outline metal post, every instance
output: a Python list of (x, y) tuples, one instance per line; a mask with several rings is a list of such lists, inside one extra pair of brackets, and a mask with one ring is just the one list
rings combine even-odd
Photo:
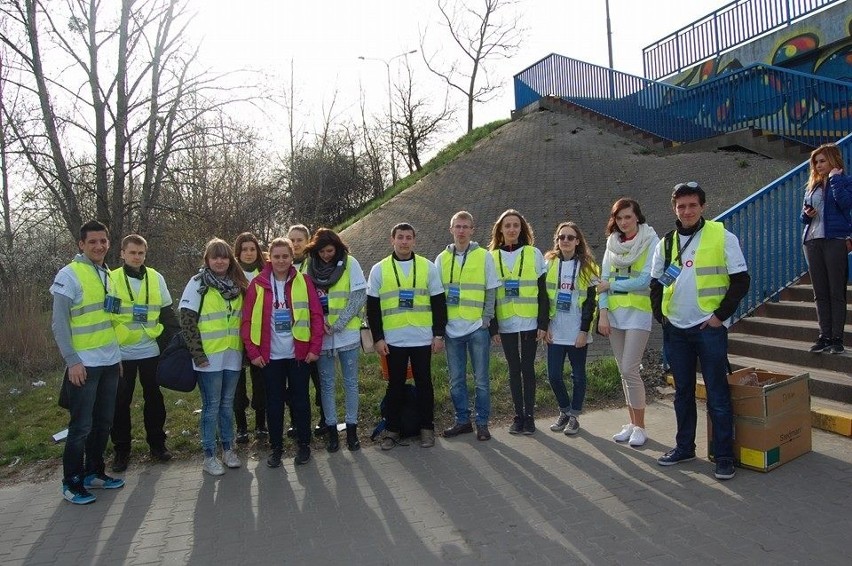
[(614, 70), (613, 61), (612, 35), (610, 13), (609, 0), (605, 0), (606, 12), (606, 17), (607, 39), (609, 63), (609, 77), (610, 99), (615, 99), (614, 86), (614, 78), (613, 74)]

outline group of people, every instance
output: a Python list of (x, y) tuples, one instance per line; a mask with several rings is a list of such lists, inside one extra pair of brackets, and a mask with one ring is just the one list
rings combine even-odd
[[(701, 364), (713, 430), (716, 479), (734, 477), (733, 418), (727, 380), (727, 321), (749, 289), (750, 279), (739, 241), (719, 223), (705, 219), (706, 194), (696, 182), (675, 185), (671, 200), (677, 227), (661, 238), (647, 223), (638, 202), (627, 197), (614, 202), (606, 228), (606, 249), (599, 265), (581, 228), (574, 222), (560, 222), (545, 255), (535, 245), (533, 229), (518, 210), (505, 210), (493, 225), (487, 250), (474, 241), (474, 217), (459, 210), (450, 220), (451, 244), (432, 261), (415, 253), (416, 231), (408, 222), (395, 225), (390, 233), (391, 254), (372, 267), (368, 278), (335, 231), (295, 225), (286, 236), (273, 239), (264, 253), (256, 236), (240, 233), (233, 246), (216, 237), (205, 245), (202, 269), (185, 285), (176, 318), (163, 276), (144, 264), (147, 242), (136, 234), (122, 241), (123, 266), (110, 272), (103, 262), (109, 247), (108, 227), (94, 220), (81, 227), (78, 256), (58, 273), (51, 289), (54, 299), (53, 330), (67, 366), (66, 384), (71, 415), (64, 457), (63, 497), (75, 504), (95, 501), (90, 488), (122, 488), (124, 480), (106, 475), (103, 454), (111, 432), (115, 449), (114, 472), (126, 469), (130, 454), (130, 407), (137, 371), (143, 388), (145, 429), (153, 458), (169, 460), (163, 429), (165, 409), (154, 375), (164, 338), (181, 329), (192, 357), (202, 401), (200, 432), (205, 472), (215, 476), (242, 465), (234, 445), (248, 440), (246, 408), (255, 409), (255, 434), (270, 439), (269, 468), (282, 464), (285, 407), (289, 407), (297, 446), (296, 465), (310, 461), (311, 419), (309, 384), (313, 379), (321, 420), (314, 431), (325, 434), (327, 451), (339, 451), (336, 364), (342, 369), (347, 449), (358, 450), (358, 361), (364, 312), (378, 354), (387, 357), (388, 377), (381, 448), (388, 451), (400, 443), (406, 376), (413, 373), (421, 447), (435, 445), (432, 356), (445, 349), (455, 421), (442, 435), (447, 438), (474, 432), (478, 441), (490, 440), (490, 344), (500, 344), (507, 362), (514, 415), (509, 434), (535, 434), (535, 357), (539, 342), (546, 343), (547, 375), (560, 412), (550, 431), (577, 435), (586, 392), (586, 355), (595, 331), (610, 340), (622, 381), (629, 419), (611, 438), (638, 448), (648, 440), (644, 419), (646, 399), (640, 366), (654, 319), (662, 324), (665, 350), (675, 380), (676, 446), (657, 460), (663, 467), (695, 459), (696, 361)], [(850, 210), (852, 186), (834, 146), (822, 146), (811, 155), (812, 171), (801, 218), (807, 225), (803, 239), (816, 297), (821, 336), (812, 351), (842, 351), (846, 295), (836, 292), (839, 250), (849, 233), (833, 209)], [(467, 381), (468, 359), (473, 370), (473, 416)], [(570, 364), (571, 393), (565, 381), (565, 358)], [(252, 383), (251, 400), (247, 395), (245, 366)]]

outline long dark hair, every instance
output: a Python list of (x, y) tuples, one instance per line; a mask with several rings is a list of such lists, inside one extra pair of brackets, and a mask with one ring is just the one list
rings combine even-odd
[(621, 198), (613, 204), (608, 222), (606, 227), (605, 234), (608, 236), (614, 232), (618, 232), (623, 235), (623, 234), (616, 221), (616, 217), (620, 211), (627, 208), (631, 208), (638, 220), (638, 224), (642, 224), (646, 223), (646, 219), (638, 202), (629, 198)]
[(333, 230), (326, 228), (318, 228), (305, 248), (305, 254), (310, 256), (312, 261), (321, 261), (319, 255), (319, 251), (330, 245), (335, 248), (335, 254), (333, 262), (341, 261), (349, 252), (349, 248)]
[(239, 234), (234, 242), (233, 247), (234, 254), (238, 262), (241, 252), (243, 243), (250, 242), (254, 244), (256, 251), (256, 259), (254, 263), (250, 265), (247, 265), (249, 271), (256, 269), (259, 271), (263, 269), (265, 264), (262, 249), (256, 236), (250, 232), (244, 232)]

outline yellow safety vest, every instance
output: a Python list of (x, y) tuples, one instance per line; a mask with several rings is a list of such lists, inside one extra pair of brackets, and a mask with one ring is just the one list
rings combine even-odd
[[(645, 288), (624, 293), (613, 292), (611, 288), (608, 293), (608, 310), (612, 311), (621, 308), (633, 308), (645, 312), (652, 312), (649, 288)], [(611, 264), (608, 279), (611, 282), (620, 279), (634, 279), (641, 275), (646, 262), (650, 247), (648, 247), (630, 266), (622, 268), (617, 267)]]
[(103, 272), (104, 279), (101, 278), (101, 271), (89, 263), (76, 259), (70, 265), (82, 288), (82, 300), (80, 304), (71, 308), (70, 315), (70, 324), (72, 345), (77, 352), (100, 348), (118, 342), (113, 327), (111, 315), (104, 310), (104, 302), (109, 284), (109, 272)]
[[(297, 270), (291, 286), (290, 308), (291, 320), (291, 331), (294, 339), (304, 342), (310, 341), (310, 316), (308, 292), (304, 276)], [(269, 320), (264, 320), (263, 315), (264, 298), (266, 290), (261, 286), (256, 284), (257, 290), (257, 297), (252, 309), (251, 329), (250, 337), (253, 344), (259, 346), (261, 342), (261, 335), (264, 326), (269, 324)]]
[(209, 288), (205, 294), (199, 318), (198, 327), (201, 336), (204, 352), (208, 355), (229, 350), (242, 351), (242, 342), (240, 338), (240, 327), (243, 299), (242, 294), (230, 301), (230, 306), (216, 289)]
[[(115, 269), (111, 272), (113, 294), (122, 300), (120, 314), (113, 315), (112, 319), (118, 341), (121, 346), (127, 346), (140, 343), (145, 335), (154, 340), (163, 332), (163, 326), (159, 322), (160, 309), (163, 306), (158, 274), (154, 269), (146, 266), (146, 270), (139, 296), (131, 297), (131, 290), (123, 267)], [(133, 322), (133, 308), (134, 304), (144, 305), (148, 306), (146, 322)]]
[[(496, 317), (498, 321), (506, 320), (514, 316), (525, 318), (538, 318), (538, 275), (536, 269), (536, 258), (533, 246), (525, 245), (521, 252), (521, 256), (517, 258), (511, 271), (501, 269), (499, 275), (503, 283), (509, 279), (519, 279), (519, 297), (507, 297), (505, 291), (505, 285), (501, 285), (497, 290), (496, 303)], [(501, 265), (500, 249), (490, 251), (496, 265)], [(523, 273), (517, 272), (523, 262)]]
[(482, 318), (485, 302), (485, 280), (486, 250), (478, 247), (467, 254), (464, 265), (459, 264), (452, 274), (454, 252), (449, 250), (443, 250), (439, 256), (442, 268), (441, 277), (445, 291), (449, 292), (450, 282), (459, 287), (459, 300), (457, 304), (447, 304), (448, 316), (450, 320), (459, 319), (474, 321)]
[[(707, 221), (701, 231), (700, 241), (696, 253), (693, 267), (696, 277), (697, 302), (700, 309), (705, 312), (713, 312), (718, 308), (729, 286), (730, 278), (727, 271), (724, 246), (725, 241), (724, 226), (721, 222)], [(663, 289), (662, 309), (664, 315), (668, 317), (671, 299), (675, 288), (679, 283), (677, 279), (673, 284)], [(672, 245), (669, 254), (669, 262), (673, 261), (676, 246)], [(677, 238), (677, 233), (672, 236)]]
[[(384, 330), (392, 330), (410, 326), (431, 328), (432, 322), (431, 300), (428, 287), (429, 266), (430, 262), (423, 257), (414, 254), (412, 269), (407, 277), (399, 266), (394, 272), (394, 260), (391, 255), (381, 261), (382, 284), (379, 293), (382, 322)], [(414, 291), (413, 308), (399, 308), (399, 293), (400, 289)], [(418, 278), (417, 282), (412, 279), (416, 270)], [(399, 276), (399, 284), (396, 283)]]
[[(350, 264), (349, 257), (347, 257), (344, 272), (335, 284), (329, 288), (327, 293), (328, 299), (328, 311), (327, 321), (329, 325), (333, 325), (339, 318), (341, 312), (346, 308), (350, 294)], [(362, 319), (358, 316), (354, 316), (347, 324), (345, 329), (350, 330), (355, 330), (360, 328)]]
[[(549, 316), (551, 319), (555, 316), (557, 308), (557, 295), (560, 289), (559, 272), (559, 265), (560, 261), (557, 256), (549, 265), (546, 279), (550, 305), (549, 306)], [(571, 292), (571, 300), (576, 302), (581, 311), (587, 297), (587, 290), (591, 283), (588, 274), (588, 270), (581, 269), (578, 265), (578, 271), (577, 280), (574, 284), (574, 288)]]

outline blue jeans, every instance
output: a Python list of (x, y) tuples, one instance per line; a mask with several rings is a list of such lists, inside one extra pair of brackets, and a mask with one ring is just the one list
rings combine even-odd
[[(564, 413), (579, 416), (582, 410), (586, 392), (586, 362), (588, 347), (578, 348), (574, 346), (551, 344), (547, 345), (547, 362), (548, 378), (560, 409)], [(568, 394), (564, 379), (564, 366), (566, 355), (571, 366), (573, 400)]]
[(463, 424), (470, 422), (470, 411), (466, 379), (467, 357), (469, 353), (474, 375), (476, 425), (487, 425), (490, 414), (490, 335), (488, 329), (480, 328), (467, 335), (455, 338), (446, 337), (445, 341), (451, 398), (454, 406), (456, 422)]
[(67, 437), (63, 455), (63, 471), (65, 484), (80, 483), (84, 476), (91, 473), (104, 473), (104, 460), (103, 455), (108, 441), (113, 420), (119, 377), (119, 364), (107, 366), (86, 367), (86, 380), (80, 388), (69, 383), (64, 385), (69, 390), (70, 416)]
[(283, 433), (284, 411), (285, 402), (290, 406), (291, 416), (297, 432), (297, 440), (300, 445), (309, 445), (311, 436), (310, 424), (311, 418), (308, 388), (309, 376), (309, 364), (292, 358), (286, 359), (271, 360), (262, 370), (266, 388), (267, 417), (270, 447), (279, 450), (283, 448)]
[(682, 330), (667, 322), (663, 327), (665, 346), (675, 383), (676, 394), (674, 404), (677, 422), (676, 444), (680, 450), (690, 453), (695, 452), (695, 435), (697, 420), (697, 413), (695, 397), (696, 375), (696, 361), (700, 361), (701, 369), (707, 392), (707, 409), (712, 421), (713, 443), (713, 455), (718, 459), (733, 459), (733, 419), (730, 392), (727, 380), (727, 330), (724, 326), (716, 328), (708, 326), (702, 330), (699, 325)]
[(198, 384), (202, 401), (202, 409), (200, 425), (201, 441), (206, 457), (215, 454), (217, 426), (223, 449), (230, 449), (234, 438), (233, 407), (236, 388), (240, 372), (232, 370), (222, 370), (217, 372), (197, 372)]
[(322, 352), (317, 362), (320, 380), (322, 405), (326, 424), (331, 427), (337, 424), (336, 394), (335, 379), (335, 358), (339, 359), (343, 379), (345, 398), (345, 424), (357, 424), (358, 420), (359, 399), (358, 380), (360, 348), (356, 347), (348, 350), (327, 350)]

